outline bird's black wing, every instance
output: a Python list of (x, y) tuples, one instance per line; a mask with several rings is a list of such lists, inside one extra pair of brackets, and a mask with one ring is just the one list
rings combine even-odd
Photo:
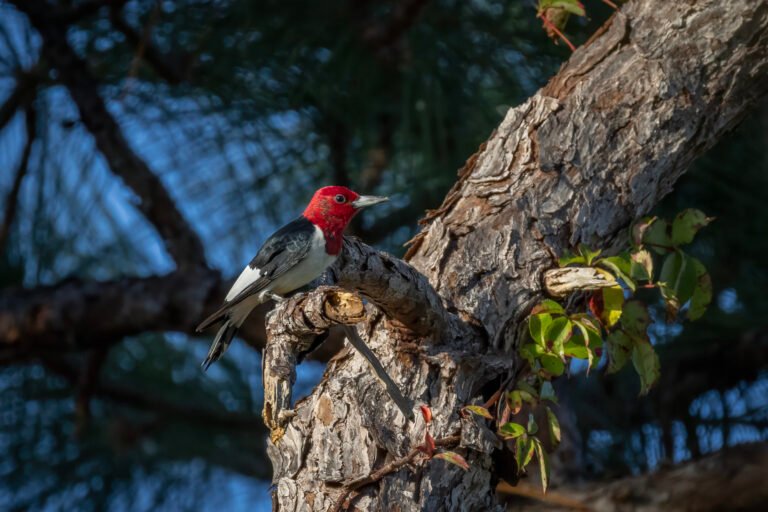
[(249, 264), (250, 269), (259, 269), (260, 273), (259, 278), (245, 288), (237, 295), (230, 300), (225, 302), (219, 309), (205, 320), (197, 327), (197, 331), (201, 331), (223, 318), (228, 311), (248, 297), (262, 291), (267, 285), (292, 268), (306, 257), (312, 245), (312, 238), (315, 233), (315, 227), (305, 216), (301, 216), (281, 228), (268, 238), (256, 255)]

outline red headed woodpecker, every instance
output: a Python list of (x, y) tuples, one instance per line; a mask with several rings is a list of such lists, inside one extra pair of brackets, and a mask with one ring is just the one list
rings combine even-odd
[(344, 230), (351, 220), (362, 208), (386, 201), (384, 197), (362, 196), (347, 188), (339, 186), (328, 186), (317, 190), (301, 216), (281, 228), (268, 238), (251, 262), (241, 273), (229, 291), (222, 306), (196, 328), (199, 332), (218, 322), (223, 322), (202, 365), (205, 370), (225, 352), (240, 326), (255, 307), (269, 299), (279, 300), (285, 295), (306, 285), (321, 275), (337, 259), (342, 247)]

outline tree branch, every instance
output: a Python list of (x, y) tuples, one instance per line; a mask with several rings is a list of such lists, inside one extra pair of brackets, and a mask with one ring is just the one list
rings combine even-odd
[(328, 287), (322, 287), (309, 293), (295, 296), (279, 304), (267, 317), (267, 341), (263, 356), (263, 380), (265, 396), (263, 414), (264, 421), (270, 430), (272, 442), (276, 442), (284, 435), (284, 427), (291, 413), (292, 387), (296, 378), (296, 366), (301, 355), (309, 351), (314, 344), (317, 337), (324, 333), (333, 325), (355, 324), (365, 319), (365, 311), (362, 301), (353, 294)]
[(371, 47), (377, 57), (385, 62), (394, 63), (398, 61), (403, 48), (401, 42), (402, 38), (417, 21), (428, 4), (428, 0), (403, 0), (395, 4), (391, 17), (386, 24), (369, 26), (362, 33), (362, 41)]
[[(587, 509), (596, 512), (636, 512), (656, 510), (679, 512), (695, 510), (701, 512), (724, 510), (761, 510), (768, 501), (768, 487), (763, 483), (768, 468), (768, 444), (762, 442), (724, 448), (720, 451), (699, 460), (689, 461), (677, 466), (609, 482), (591, 482), (575, 487), (560, 487), (556, 489), (557, 494), (566, 499), (561, 503), (546, 499), (533, 493), (527, 496), (538, 500), (527, 505), (515, 501), (514, 510), (533, 511), (561, 510), (568, 502), (589, 504)], [(512, 493), (516, 489), (504, 486), (499, 490), (503, 493)]]
[(19, 165), (14, 178), (11, 189), (6, 199), (3, 222), (0, 228), (0, 254), (5, 251), (6, 244), (11, 231), (18, 207), (18, 202), (21, 186), (28, 170), (29, 160), (36, 133), (36, 111), (29, 103), (25, 109), (26, 136), (27, 138)]
[(16, 113), (18, 109), (30, 104), (36, 95), (36, 88), (39, 83), (40, 79), (39, 73), (32, 71), (19, 71), (16, 75), (16, 83), (14, 88), (4, 103), (0, 107), (0, 131), (3, 129)]
[(617, 286), (617, 282), (604, 272), (592, 267), (566, 267), (547, 270), (544, 274), (544, 289), (550, 295), (556, 297), (565, 297), (573, 293), (580, 291), (586, 291), (609, 287), (613, 287)]
[(42, 38), (42, 55), (58, 73), (58, 80), (65, 85), (78, 109), (82, 122), (94, 137), (98, 149), (105, 157), (110, 167), (139, 198), (138, 208), (154, 226), (164, 241), (169, 254), (180, 268), (206, 265), (205, 256), (202, 244), (196, 233), (191, 229), (161, 181), (149, 168), (145, 162), (131, 149), (119, 126), (108, 110), (98, 90), (98, 83), (84, 60), (73, 51), (67, 39), (67, 25), (48, 15), (48, 4), (41, 0), (10, 0), (17, 9), (26, 14)]
[(405, 262), (386, 253), (378, 251), (354, 238), (345, 238), (343, 252), (330, 271), (332, 282), (341, 287), (358, 291), (376, 304), (385, 314), (402, 328), (410, 330), (418, 336), (438, 338), (456, 320), (446, 309), (441, 299), (425, 277)]
[[(104, 282), (95, 282), (73, 279), (54, 285), (31, 289), (11, 288), (0, 290), (0, 346), (21, 355), (49, 352), (59, 353), (108, 346), (125, 337), (153, 331), (174, 331), (192, 334), (200, 319), (220, 305), (232, 282), (222, 279), (217, 272), (201, 269), (196, 272), (175, 272), (167, 275), (143, 278), (127, 278)], [(241, 334), (251, 345), (263, 347), (264, 333), (263, 320), (268, 304), (254, 311), (253, 318), (244, 324)]]

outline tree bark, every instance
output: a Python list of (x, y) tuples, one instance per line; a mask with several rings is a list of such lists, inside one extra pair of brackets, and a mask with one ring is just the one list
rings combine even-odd
[(689, 461), (679, 466), (608, 482), (590, 482), (580, 486), (559, 488), (544, 496), (536, 486), (526, 485), (516, 489), (504, 484), (498, 487), (502, 495), (514, 495), (532, 498), (523, 502), (518, 499), (506, 500), (510, 510), (522, 511), (573, 510), (582, 510), (596, 512), (678, 512), (695, 511), (699, 512), (718, 511), (763, 511), (768, 500), (768, 487), (763, 483), (768, 469), (768, 445), (764, 443), (752, 443), (728, 448), (698, 460)]
[[(515, 352), (521, 328), (531, 306), (543, 298), (543, 273), (556, 265), (556, 257), (579, 242), (611, 250), (626, 243), (622, 235), (631, 220), (646, 213), (666, 194), (692, 161), (735, 125), (768, 88), (768, 4), (749, 0), (681, 2), (649, 0), (628, 2), (584, 47), (578, 49), (549, 84), (521, 106), (510, 110), (494, 134), (467, 162), (441, 207), (428, 213), (406, 257), (411, 266), (407, 280), (423, 283), (418, 270), (444, 301), (448, 329), (426, 332), (413, 329), (397, 320), (403, 313), (383, 288), (365, 291), (371, 302), (359, 331), (412, 400), (429, 404), (434, 417), (429, 429), (435, 440), (458, 439), (456, 448), (470, 463), (469, 471), (412, 453), (425, 439), (424, 419), (409, 424), (388, 399), (360, 356), (347, 350), (332, 360), (322, 381), (310, 396), (296, 404), (281, 436), (268, 447), (274, 465), (275, 503), (280, 510), (323, 510), (350, 505), (362, 510), (501, 510), (495, 496), (494, 435), (480, 422), (458, 416), (460, 407), (483, 399), (483, 386), (517, 372)], [(380, 283), (404, 275), (393, 268), (381, 268), (376, 275)], [(334, 273), (343, 282), (346, 271), (342, 262)], [(290, 314), (280, 308), (275, 314)]]
[[(73, 279), (52, 286), (30, 289), (13, 288), (0, 291), (0, 353), (9, 358), (25, 355), (34, 356), (43, 353), (61, 353), (110, 346), (124, 337), (152, 331), (172, 331), (192, 333), (199, 320), (219, 307), (232, 282), (222, 279), (218, 272), (206, 269), (194, 271), (176, 272), (167, 275), (142, 278), (128, 278), (103, 282), (91, 282)], [(250, 344), (262, 348), (265, 336), (263, 320), (267, 305), (259, 308), (243, 327), (242, 335)]]

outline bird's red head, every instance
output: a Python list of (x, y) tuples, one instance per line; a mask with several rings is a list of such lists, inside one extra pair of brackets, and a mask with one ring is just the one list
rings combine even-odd
[(329, 254), (338, 254), (341, 248), (343, 231), (351, 220), (361, 209), (387, 200), (388, 198), (372, 196), (362, 196), (344, 186), (327, 186), (317, 190), (302, 215), (323, 230), (326, 240), (326, 249)]

